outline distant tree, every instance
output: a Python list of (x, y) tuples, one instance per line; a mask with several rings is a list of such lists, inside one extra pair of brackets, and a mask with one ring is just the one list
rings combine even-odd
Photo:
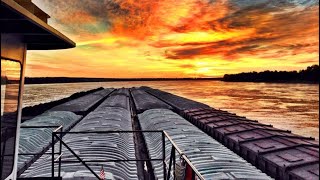
[(235, 74), (228, 74), (224, 75), (223, 80), (223, 81), (244, 82), (297, 82), (308, 82), (319, 83), (320, 79), (320, 70), (319, 65), (311, 65), (313, 66), (309, 66), (304, 70), (300, 70), (299, 72), (295, 71), (271, 71), (267, 70), (262, 72), (254, 72), (256, 71), (251, 72)]
[(8, 80), (6, 76), (1, 76), (1, 84), (6, 84)]

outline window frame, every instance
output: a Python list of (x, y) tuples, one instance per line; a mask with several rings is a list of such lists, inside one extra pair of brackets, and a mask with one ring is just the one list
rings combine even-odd
[[(22, 116), (22, 93), (23, 79), (24, 73), (23, 75), (24, 69), (23, 70), (24, 66), (23, 60), (19, 60), (5, 57), (1, 56), (1, 60), (16, 62), (18, 63), (20, 68), (19, 73), (20, 73), (19, 78), (18, 94), (17, 99), (17, 106), (15, 120), (16, 120), (15, 125), (16, 127), (15, 132), (14, 145), (12, 153), (13, 158), (13, 162), (10, 168), (11, 171), (10, 172), (4, 179), (8, 178), (14, 171), (15, 169), (15, 163), (17, 162), (16, 151), (17, 150), (19, 149), (19, 144), (16, 143), (18, 142), (17, 140), (19, 137), (20, 131), (18, 131), (20, 127), (19, 126), (20, 122), (18, 121), (22, 119), (19, 116), (19, 112), (21, 112), (21, 117)], [(0, 169), (1, 173), (0, 179), (1, 178), (2, 180), (2, 169)], [(2, 120), (0, 120), (0, 127), (2, 127)], [(0, 156), (2, 162), (0, 163), (3, 163), (2, 159), (5, 156)], [(0, 167), (3, 168), (3, 164)], [(17, 147), (18, 145), (18, 149)]]

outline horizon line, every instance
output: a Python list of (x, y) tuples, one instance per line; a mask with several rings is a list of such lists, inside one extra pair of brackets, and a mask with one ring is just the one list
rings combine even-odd
[(146, 77), (140, 78), (117, 78), (101, 77), (63, 77), (59, 76), (61, 77), (24, 77), (27, 78), (72, 78), (77, 79), (75, 78), (82, 79), (80, 78), (85, 79), (221, 79), (224, 77), (182, 77), (166, 78), (158, 78), (150, 77), (144, 78)]

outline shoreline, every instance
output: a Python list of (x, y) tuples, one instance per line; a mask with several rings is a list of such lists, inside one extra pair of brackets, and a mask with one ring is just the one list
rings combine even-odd
[(223, 82), (238, 83), (271, 83), (269, 84), (273, 83), (286, 84), (319, 84), (319, 82), (307, 81), (236, 81), (220, 80)]
[(279, 80), (271, 81), (244, 81), (246, 80), (238, 81), (226, 80), (222, 78), (67, 78), (63, 77), (53, 78), (34, 78), (26, 77), (25, 82), (25, 84), (55, 84), (70, 83), (74, 83), (105, 82), (124, 82), (145, 81), (217, 81), (237, 83), (245, 82), (246, 83), (274, 83), (295, 84), (319, 84), (319, 82), (309, 81), (298, 81), (300, 80), (292, 81), (283, 81)]
[(45, 84), (64, 83), (71, 83), (90, 82), (113, 82), (132, 81), (183, 81), (185, 80), (189, 81), (191, 80), (196, 81), (211, 80), (216, 81), (220, 81), (223, 79), (221, 78), (74, 78), (60, 77), (56, 77), (50, 78), (52, 77), (40, 78), (34, 78), (26, 77), (25, 80), (25, 84)]

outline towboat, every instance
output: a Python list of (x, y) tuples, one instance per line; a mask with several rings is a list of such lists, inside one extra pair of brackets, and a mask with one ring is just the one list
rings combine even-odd
[(319, 179), (319, 142), (313, 138), (296, 135), (286, 130), (277, 129), (271, 125), (266, 125), (226, 111), (219, 110), (204, 104), (157, 89), (149, 87), (115, 88), (97, 88), (54, 103), (47, 103), (45, 109), (33, 108), (34, 114), (22, 120), (22, 99), (27, 50), (45, 50), (74, 48), (76, 44), (70, 39), (47, 24), (48, 15), (40, 9), (29, 0), (1, 0), (1, 128), (1, 161), (0, 172), (1, 180), (30, 179), (117, 179), (121, 180), (140, 179), (175, 179), (180, 180), (203, 179), (258, 179), (305, 180)]

